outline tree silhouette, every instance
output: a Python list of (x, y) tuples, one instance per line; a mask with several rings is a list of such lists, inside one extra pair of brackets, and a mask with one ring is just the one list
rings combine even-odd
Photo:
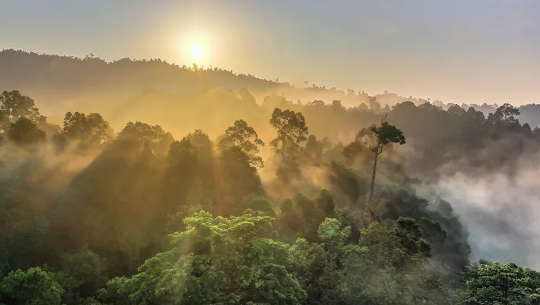
[(270, 143), (274, 150), (281, 158), (281, 163), (277, 170), (276, 174), (284, 181), (289, 181), (291, 177), (297, 177), (300, 175), (300, 171), (298, 163), (298, 158), (303, 148), (303, 142), (307, 141), (308, 131), (304, 117), (301, 112), (295, 112), (291, 110), (282, 110), (279, 108), (275, 108), (272, 114), (270, 121), (271, 125), (276, 129), (277, 137), (273, 140)]
[(382, 154), (384, 146), (391, 143), (399, 143), (400, 145), (405, 144), (406, 140), (401, 130), (387, 122), (382, 122), (380, 126), (373, 126), (369, 129), (376, 135), (376, 145), (373, 147), (371, 149), (374, 154), (374, 160), (370, 188), (367, 204), (367, 206), (373, 218), (373, 212), (371, 209), (371, 204), (374, 192), (376, 173), (378, 158)]
[(22, 117), (18, 120), (12, 124), (7, 134), (9, 139), (18, 145), (25, 145), (32, 144), (45, 141), (46, 136), (45, 132), (39, 129), (36, 124), (27, 118)]
[(308, 128), (306, 125), (304, 117), (301, 112), (295, 112), (291, 110), (282, 110), (279, 108), (274, 108), (270, 122), (277, 132), (277, 137), (270, 143), (277, 153), (284, 159), (299, 151), (303, 142), (307, 140)]
[(263, 159), (258, 155), (260, 151), (258, 146), (263, 146), (264, 142), (259, 138), (257, 132), (243, 120), (236, 120), (233, 126), (228, 127), (225, 131), (225, 135), (220, 141), (218, 145), (222, 152), (233, 147), (237, 147), (248, 156), (250, 165), (256, 167), (264, 167)]
[(495, 124), (499, 123), (508, 124), (517, 124), (519, 119), (515, 118), (520, 115), (520, 111), (516, 108), (510, 104), (506, 103), (499, 107), (498, 107), (494, 113), (490, 113), (488, 117), (488, 121), (493, 123)]
[(69, 112), (64, 116), (63, 128), (56, 138), (57, 142), (65, 144), (66, 140), (75, 140), (79, 141), (78, 147), (83, 150), (105, 144), (113, 139), (113, 131), (108, 122), (104, 120), (100, 114), (96, 113), (91, 113), (87, 115), (83, 113), (75, 112), (73, 113)]
[(19, 91), (15, 90), (10, 91), (5, 91), (0, 94), (0, 113), (2, 118), (6, 118), (13, 123), (24, 117), (36, 123), (42, 122), (45, 118), (39, 113), (39, 109), (36, 107), (33, 99), (27, 96), (22, 95)]

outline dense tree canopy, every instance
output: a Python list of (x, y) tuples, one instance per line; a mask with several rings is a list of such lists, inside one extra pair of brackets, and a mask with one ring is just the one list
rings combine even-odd
[(466, 305), (487, 304), (540, 304), (540, 274), (529, 269), (520, 267), (514, 264), (501, 264), (496, 262), (491, 264), (483, 263), (472, 267), (467, 270), (465, 277), (465, 289), (461, 297), (461, 303)]
[[(470, 264), (469, 235), (449, 203), (439, 198), (422, 198), (414, 188), (419, 179), (410, 177), (406, 162), (417, 175), (430, 168), (433, 172), (447, 160), (457, 158), (456, 151), (465, 149), (471, 165), (482, 149), (483, 154), (498, 156), (484, 145), (504, 144), (517, 150), (533, 150), (540, 143), (537, 132), (517, 122), (517, 111), (507, 104), (486, 119), (479, 111), (452, 106), (446, 111), (432, 105), (398, 104), (392, 109), (346, 108), (340, 103), (293, 104), (274, 96), (266, 100), (260, 109), (272, 108), (264, 119), (268, 128), (235, 117), (215, 138), (198, 128), (177, 138), (159, 125), (137, 121), (129, 122), (114, 135), (110, 123), (98, 113), (69, 112), (65, 115), (62, 128), (46, 122), (30, 99), (15, 91), (3, 93), (0, 114), (5, 121), (0, 155), (0, 304), (147, 305), (170, 304), (386, 304), (399, 305), (422, 304), (538, 304), (540, 284), (538, 273), (512, 264)], [(369, 206), (362, 199), (370, 194), (373, 154), (380, 154), (384, 146), (385, 156), (379, 162), (376, 204)], [(337, 131), (351, 125), (357, 133), (340, 139), (320, 130), (321, 116), (327, 111)], [(423, 153), (421, 166), (413, 153), (403, 154), (399, 145), (405, 143), (405, 134), (410, 147)], [(271, 137), (270, 149), (264, 150), (263, 139)], [(254, 98), (244, 91), (238, 93), (246, 101)], [(383, 117), (385, 111), (389, 120), (369, 128)]]
[(113, 134), (112, 128), (110, 127), (108, 122), (103, 119), (100, 114), (96, 113), (86, 114), (77, 112), (73, 113), (69, 112), (64, 116), (63, 128), (57, 139), (63, 145), (67, 140), (74, 141), (78, 141), (79, 148), (82, 150), (87, 150), (107, 143), (112, 140)]
[(172, 234), (172, 248), (149, 259), (140, 267), (138, 273), (129, 278), (115, 278), (109, 282), (103, 298), (108, 302), (116, 304), (289, 304), (302, 304), (307, 296), (293, 273), (287, 270), (289, 255), (289, 245), (270, 239), (272, 231), (272, 218), (248, 213), (232, 218), (214, 217), (206, 212), (199, 212), (185, 219), (186, 231)]

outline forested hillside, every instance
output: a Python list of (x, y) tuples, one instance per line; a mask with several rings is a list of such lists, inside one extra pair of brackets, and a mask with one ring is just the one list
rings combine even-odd
[[(507, 104), (486, 117), (479, 111), (452, 106), (447, 110), (428, 104), (401, 103), (389, 108), (362, 105), (349, 109), (336, 102), (328, 105), (318, 101), (300, 105), (273, 94), (257, 105), (248, 90), (222, 91), (235, 98), (223, 102), (248, 111), (230, 112), (212, 126), (212, 118), (198, 123), (214, 129), (216, 136), (209, 136), (204, 129), (196, 129), (179, 136), (156, 124), (134, 120), (115, 131), (105, 116), (97, 113), (67, 112), (61, 125), (50, 124), (33, 99), (18, 91), (4, 91), (0, 96), (1, 145), (0, 192), (0, 304), (464, 304), (539, 304), (540, 274), (516, 265), (473, 261), (467, 231), (448, 201), (418, 193), (418, 185), (426, 186), (457, 166), (470, 175), (503, 167), (511, 172), (521, 156), (540, 150), (540, 132), (518, 122), (519, 110)], [(211, 106), (197, 109), (206, 117), (215, 118)]]

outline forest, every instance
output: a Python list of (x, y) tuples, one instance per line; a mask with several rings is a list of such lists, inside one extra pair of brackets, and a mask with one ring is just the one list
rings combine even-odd
[[(5, 50), (0, 53), (0, 259), (0, 305), (233, 304), (397, 304), (540, 304), (540, 274), (533, 270), (534, 234), (520, 228), (535, 223), (534, 204), (536, 166), (540, 149), (539, 105), (457, 105), (388, 93), (369, 95), (362, 91), (344, 90), (313, 85), (304, 88), (215, 68), (181, 67), (158, 60), (121, 60), (110, 63), (95, 57), (79, 58)], [(482, 198), (470, 189), (486, 187), (493, 197)], [(488, 206), (463, 204), (462, 197), (469, 197)], [(491, 257), (509, 257), (501, 263)], [(520, 204), (517, 210), (505, 202)]]
[[(0, 304), (86, 304), (415, 304), (540, 304), (540, 273), (515, 264), (472, 260), (468, 232), (448, 201), (421, 194), (417, 187), (439, 177), (448, 164), (460, 164), (461, 170), (474, 173), (503, 167), (510, 172), (519, 161), (517, 156), (540, 150), (540, 130), (518, 122), (519, 109), (505, 103), (486, 117), (482, 112), (454, 105), (446, 109), (430, 104), (399, 103), (391, 108), (374, 106), (345, 107), (339, 102), (294, 103), (281, 96), (270, 95), (260, 104), (242, 105), (256, 109), (257, 118), (239, 116), (212, 137), (202, 128), (177, 136), (158, 125), (135, 121), (128, 122), (117, 132), (101, 113), (66, 112), (61, 126), (48, 121), (32, 98), (17, 90), (5, 90), (0, 96), (1, 159), (0, 178)], [(249, 99), (248, 90), (233, 92)], [(353, 136), (347, 135), (356, 124)]]

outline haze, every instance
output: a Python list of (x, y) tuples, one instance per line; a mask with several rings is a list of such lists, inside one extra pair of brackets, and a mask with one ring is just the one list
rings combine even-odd
[[(540, 101), (540, 90), (537, 83), (540, 78), (540, 5), (538, 1), (371, 1), (163, 1), (158, 3), (147, 1), (29, 1), (2, 1), (0, 15), (0, 47), (82, 57), (91, 54), (110, 60), (124, 58), (160, 58), (179, 64), (213, 66), (302, 85), (306, 82), (365, 91), (374, 94), (387, 90), (406, 96), (425, 97), (457, 103), (496, 103), (511, 102), (516, 105)], [(195, 61), (189, 49), (195, 44), (204, 50), (204, 56)]]
[(127, 305), (267, 304), (272, 305), (431, 305), (540, 304), (540, 183), (540, 86), (540, 2), (526, 1), (223, 1), (0, 1), (0, 305)]

